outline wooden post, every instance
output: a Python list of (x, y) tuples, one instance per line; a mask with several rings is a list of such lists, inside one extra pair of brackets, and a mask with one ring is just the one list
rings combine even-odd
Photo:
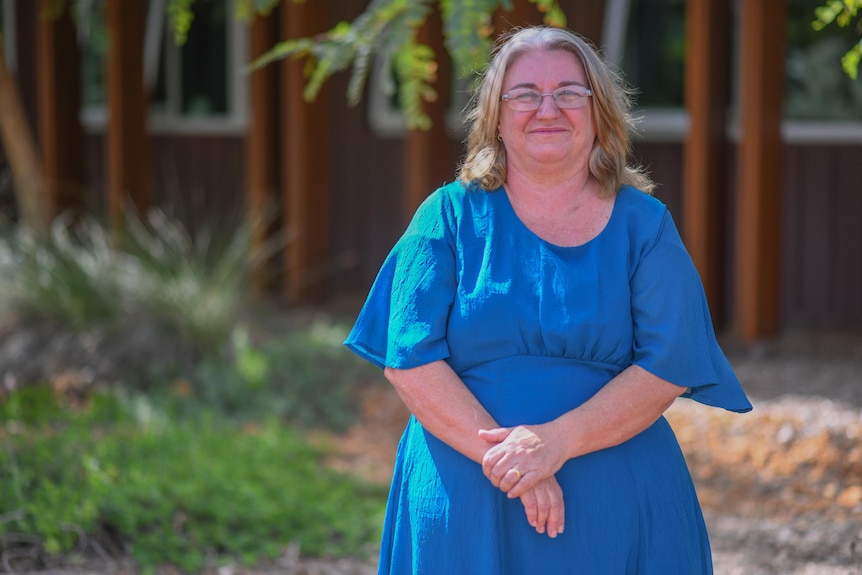
[(7, 69), (4, 50), (0, 41), (0, 142), (3, 146), (12, 169), (15, 187), (15, 196), (19, 218), (22, 223), (39, 232), (47, 231), (50, 219), (45, 198), (41, 163), (36, 142), (26, 116), (18, 85)]
[[(325, 85), (313, 103), (306, 102), (303, 96), (305, 86), (304, 61), (287, 59), (280, 62), (282, 103), (281, 120), (285, 146), (282, 151), (282, 187), (287, 216), (285, 262), (288, 303), (296, 304), (320, 300), (325, 294), (325, 284), (330, 270), (330, 156), (332, 152), (330, 146), (328, 100), (329, 85)], [(283, 35), (290, 39), (314, 35), (326, 30), (326, 9), (320, 2), (316, 4), (289, 2), (282, 5), (281, 15)]]
[(784, 72), (784, 28), (775, 24), (785, 22), (785, 0), (762, 0), (740, 3), (741, 45), (741, 60), (740, 126), (741, 136), (738, 151), (736, 266), (736, 329), (741, 340), (751, 341), (776, 334), (779, 330), (781, 302), (781, 262), (782, 152), (781, 127)]
[(724, 251), (726, 168), (725, 138), (728, 85), (728, 70), (729, 6), (725, 0), (703, 0), (687, 3), (687, 48), (685, 87), (685, 101), (690, 123), (689, 131), (684, 148), (683, 173), (683, 238), (701, 276), (712, 313), (714, 323), (719, 326), (724, 320)]
[(141, 213), (150, 208), (152, 203), (150, 142), (146, 127), (147, 117), (147, 102), (144, 85), (143, 62), (144, 31), (146, 0), (107, 0), (107, 17), (109, 40), (107, 71), (107, 93), (108, 121), (105, 144), (107, 171), (106, 179), (109, 209), (112, 219), (116, 222), (122, 219), (124, 207), (129, 200)]
[[(278, 140), (278, 66), (269, 65), (249, 73), (249, 126), (246, 136), (246, 205), (252, 231), (252, 249), (261, 249), (268, 237), (275, 211), (278, 207), (279, 176), (278, 163), (279, 155)], [(278, 19), (273, 15), (256, 17), (251, 26), (250, 35), (250, 56), (252, 61), (265, 53), (275, 45), (278, 38)], [(265, 265), (253, 271), (252, 284), (256, 295), (263, 295), (271, 285), (274, 278), (269, 274), (271, 265)]]
[(406, 224), (421, 203), (433, 189), (452, 179), (456, 167), (451, 164), (448, 151), (450, 146), (446, 118), (451, 99), (451, 63), (443, 43), (443, 27), (439, 10), (435, 8), (418, 34), (418, 41), (429, 46), (434, 50), (438, 66), (435, 87), (437, 99), (431, 102), (425, 102), (424, 110), (433, 123), (430, 130), (409, 130), (406, 136), (404, 183), (405, 192), (403, 210), (403, 219)]
[(81, 105), (80, 90), (79, 55), (76, 29), (70, 13), (71, 6), (63, 6), (62, 13), (48, 16), (54, 0), (40, 0), (37, 40), (38, 101), (43, 169), (47, 213), (52, 217), (60, 212), (80, 210), (84, 205), (83, 132), (79, 119), (79, 113)]

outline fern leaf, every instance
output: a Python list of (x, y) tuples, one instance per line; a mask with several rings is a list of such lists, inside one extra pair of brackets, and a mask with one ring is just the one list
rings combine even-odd
[(417, 43), (412, 40), (398, 52), (395, 58), (395, 69), (400, 83), (399, 102), (405, 114), (408, 128), (426, 130), (431, 127), (431, 121), (423, 108), (423, 102), (432, 101), (437, 98), (437, 94), (432, 85), (436, 80), (437, 66), (434, 51), (429, 46)]
[(500, 5), (500, 0), (440, 0), (440, 6), (444, 24), (445, 45), (452, 58), (454, 67), (459, 76), (465, 76), (484, 67), (487, 56), (493, 44), (491, 37), (493, 32), (491, 21), (492, 12)]

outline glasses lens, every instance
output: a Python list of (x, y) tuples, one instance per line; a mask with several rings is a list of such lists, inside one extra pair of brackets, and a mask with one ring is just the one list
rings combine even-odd
[(527, 111), (535, 109), (541, 104), (542, 97), (540, 93), (532, 90), (512, 90), (507, 95), (507, 100), (511, 108), (520, 111)]
[(543, 94), (537, 91), (528, 89), (516, 89), (509, 92), (502, 97), (507, 102), (510, 108), (517, 111), (531, 111), (540, 107), (544, 96), (552, 96), (556, 106), (562, 109), (570, 109), (582, 107), (586, 104), (590, 92), (585, 88), (566, 86), (556, 90), (551, 94)]
[(555, 91), (553, 95), (555, 102), (558, 107), (568, 109), (580, 107), (586, 103), (587, 97), (584, 93), (568, 87), (564, 87)]

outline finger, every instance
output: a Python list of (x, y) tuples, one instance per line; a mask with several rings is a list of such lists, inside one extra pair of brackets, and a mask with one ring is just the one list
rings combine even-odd
[(496, 479), (494, 476), (494, 471), (501, 459), (504, 457), (505, 453), (492, 448), (487, 451), (484, 456), (482, 462), (482, 470), (484, 475), (497, 487), (499, 486), (499, 482), (506, 470), (501, 468), (497, 470)]
[[(503, 492), (508, 493), (520, 482), (522, 481), (524, 476), (518, 468), (514, 467), (510, 467), (502, 476), (498, 486)], [(510, 498), (515, 498), (515, 495), (510, 495)]]
[(499, 443), (505, 440), (511, 432), (511, 428), (495, 428), (497, 429), (483, 430), (479, 430), (478, 435), (483, 440), (490, 443)]
[(561, 496), (559, 499), (553, 500), (549, 510), (546, 527), (548, 535), (552, 538), (554, 538), (558, 535), (563, 533), (565, 525), (565, 506), (564, 501)]
[(523, 505), (528, 523), (535, 528), (538, 514), (537, 501), (534, 491), (531, 490), (521, 496), (521, 501)]
[(545, 485), (540, 485), (532, 490), (536, 494), (537, 517), (535, 527), (537, 532), (541, 534), (545, 532), (551, 506), (550, 496)]
[(483, 473), (490, 479), (496, 470), (496, 480), (498, 484), (503, 475), (509, 468), (513, 466), (512, 462), (507, 463), (506, 460), (509, 452), (498, 443), (490, 447), (485, 453), (482, 460)]
[[(541, 478), (535, 471), (526, 471), (521, 473), (521, 475), (518, 481), (514, 482), (509, 486), (501, 483), (500, 488), (512, 499), (520, 497), (528, 491), (535, 488), (541, 480)], [(507, 486), (507, 490), (503, 488)]]

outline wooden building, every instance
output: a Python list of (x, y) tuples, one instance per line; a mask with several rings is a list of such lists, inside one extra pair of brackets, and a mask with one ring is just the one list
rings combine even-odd
[[(436, 49), (440, 62), (439, 99), (428, 108), (435, 125), (429, 132), (408, 131), (380, 87), (374, 72), (361, 106), (346, 106), (347, 75), (335, 76), (312, 105), (303, 101), (303, 64), (287, 60), (246, 75), (241, 66), (279, 40), (315, 34), (357, 16), (368, 2), (325, 0), (301, 3), (285, 2), (271, 15), (245, 24), (222, 12), (220, 33), (202, 28), (194, 46), (155, 52), (165, 27), (146, 15), (154, 0), (106, 0), (105, 22), (110, 50), (96, 71), (81, 49), (82, 33), (68, 16), (46, 19), (41, 12), (52, 0), (2, 0), (5, 50), (40, 146), (48, 190), (56, 211), (78, 204), (116, 214), (128, 200), (143, 208), (166, 203), (184, 206), (186, 216), (200, 219), (221, 212), (277, 207), (276, 222), (288, 240), (269, 287), (282, 292), (286, 304), (314, 301), (345, 292), (364, 293), (413, 210), (432, 189), (453, 178), (463, 149), (457, 115), (465, 97), (443, 49), (439, 14), (430, 17), (421, 39)], [(787, 45), (782, 26), (794, 1), (668, 0), (664, 8), (676, 11), (683, 44), (675, 52), (681, 68), (676, 78), (683, 102), (675, 109), (644, 107), (633, 154), (660, 185), (656, 195), (668, 204), (702, 275), (716, 321), (747, 342), (772, 336), (789, 327), (862, 329), (862, 161), (862, 109), (849, 109), (838, 121), (793, 121), (785, 118)], [(656, 38), (667, 24), (649, 3), (632, 0), (561, 0), (571, 28), (596, 42), (610, 59), (621, 63), (628, 51), (660, 71), (670, 68)], [(173, 86), (196, 74), (198, 84), (207, 84), (209, 71), (196, 69), (197, 56), (219, 54), (223, 65), (217, 97), (203, 100)], [(541, 14), (526, 0), (514, 0), (514, 10), (494, 17), (495, 30), (541, 21)], [(89, 106), (79, 78), (104, 71), (105, 102)], [(217, 120), (201, 120), (193, 113), (214, 109)], [(192, 112), (177, 121), (176, 110)]]

